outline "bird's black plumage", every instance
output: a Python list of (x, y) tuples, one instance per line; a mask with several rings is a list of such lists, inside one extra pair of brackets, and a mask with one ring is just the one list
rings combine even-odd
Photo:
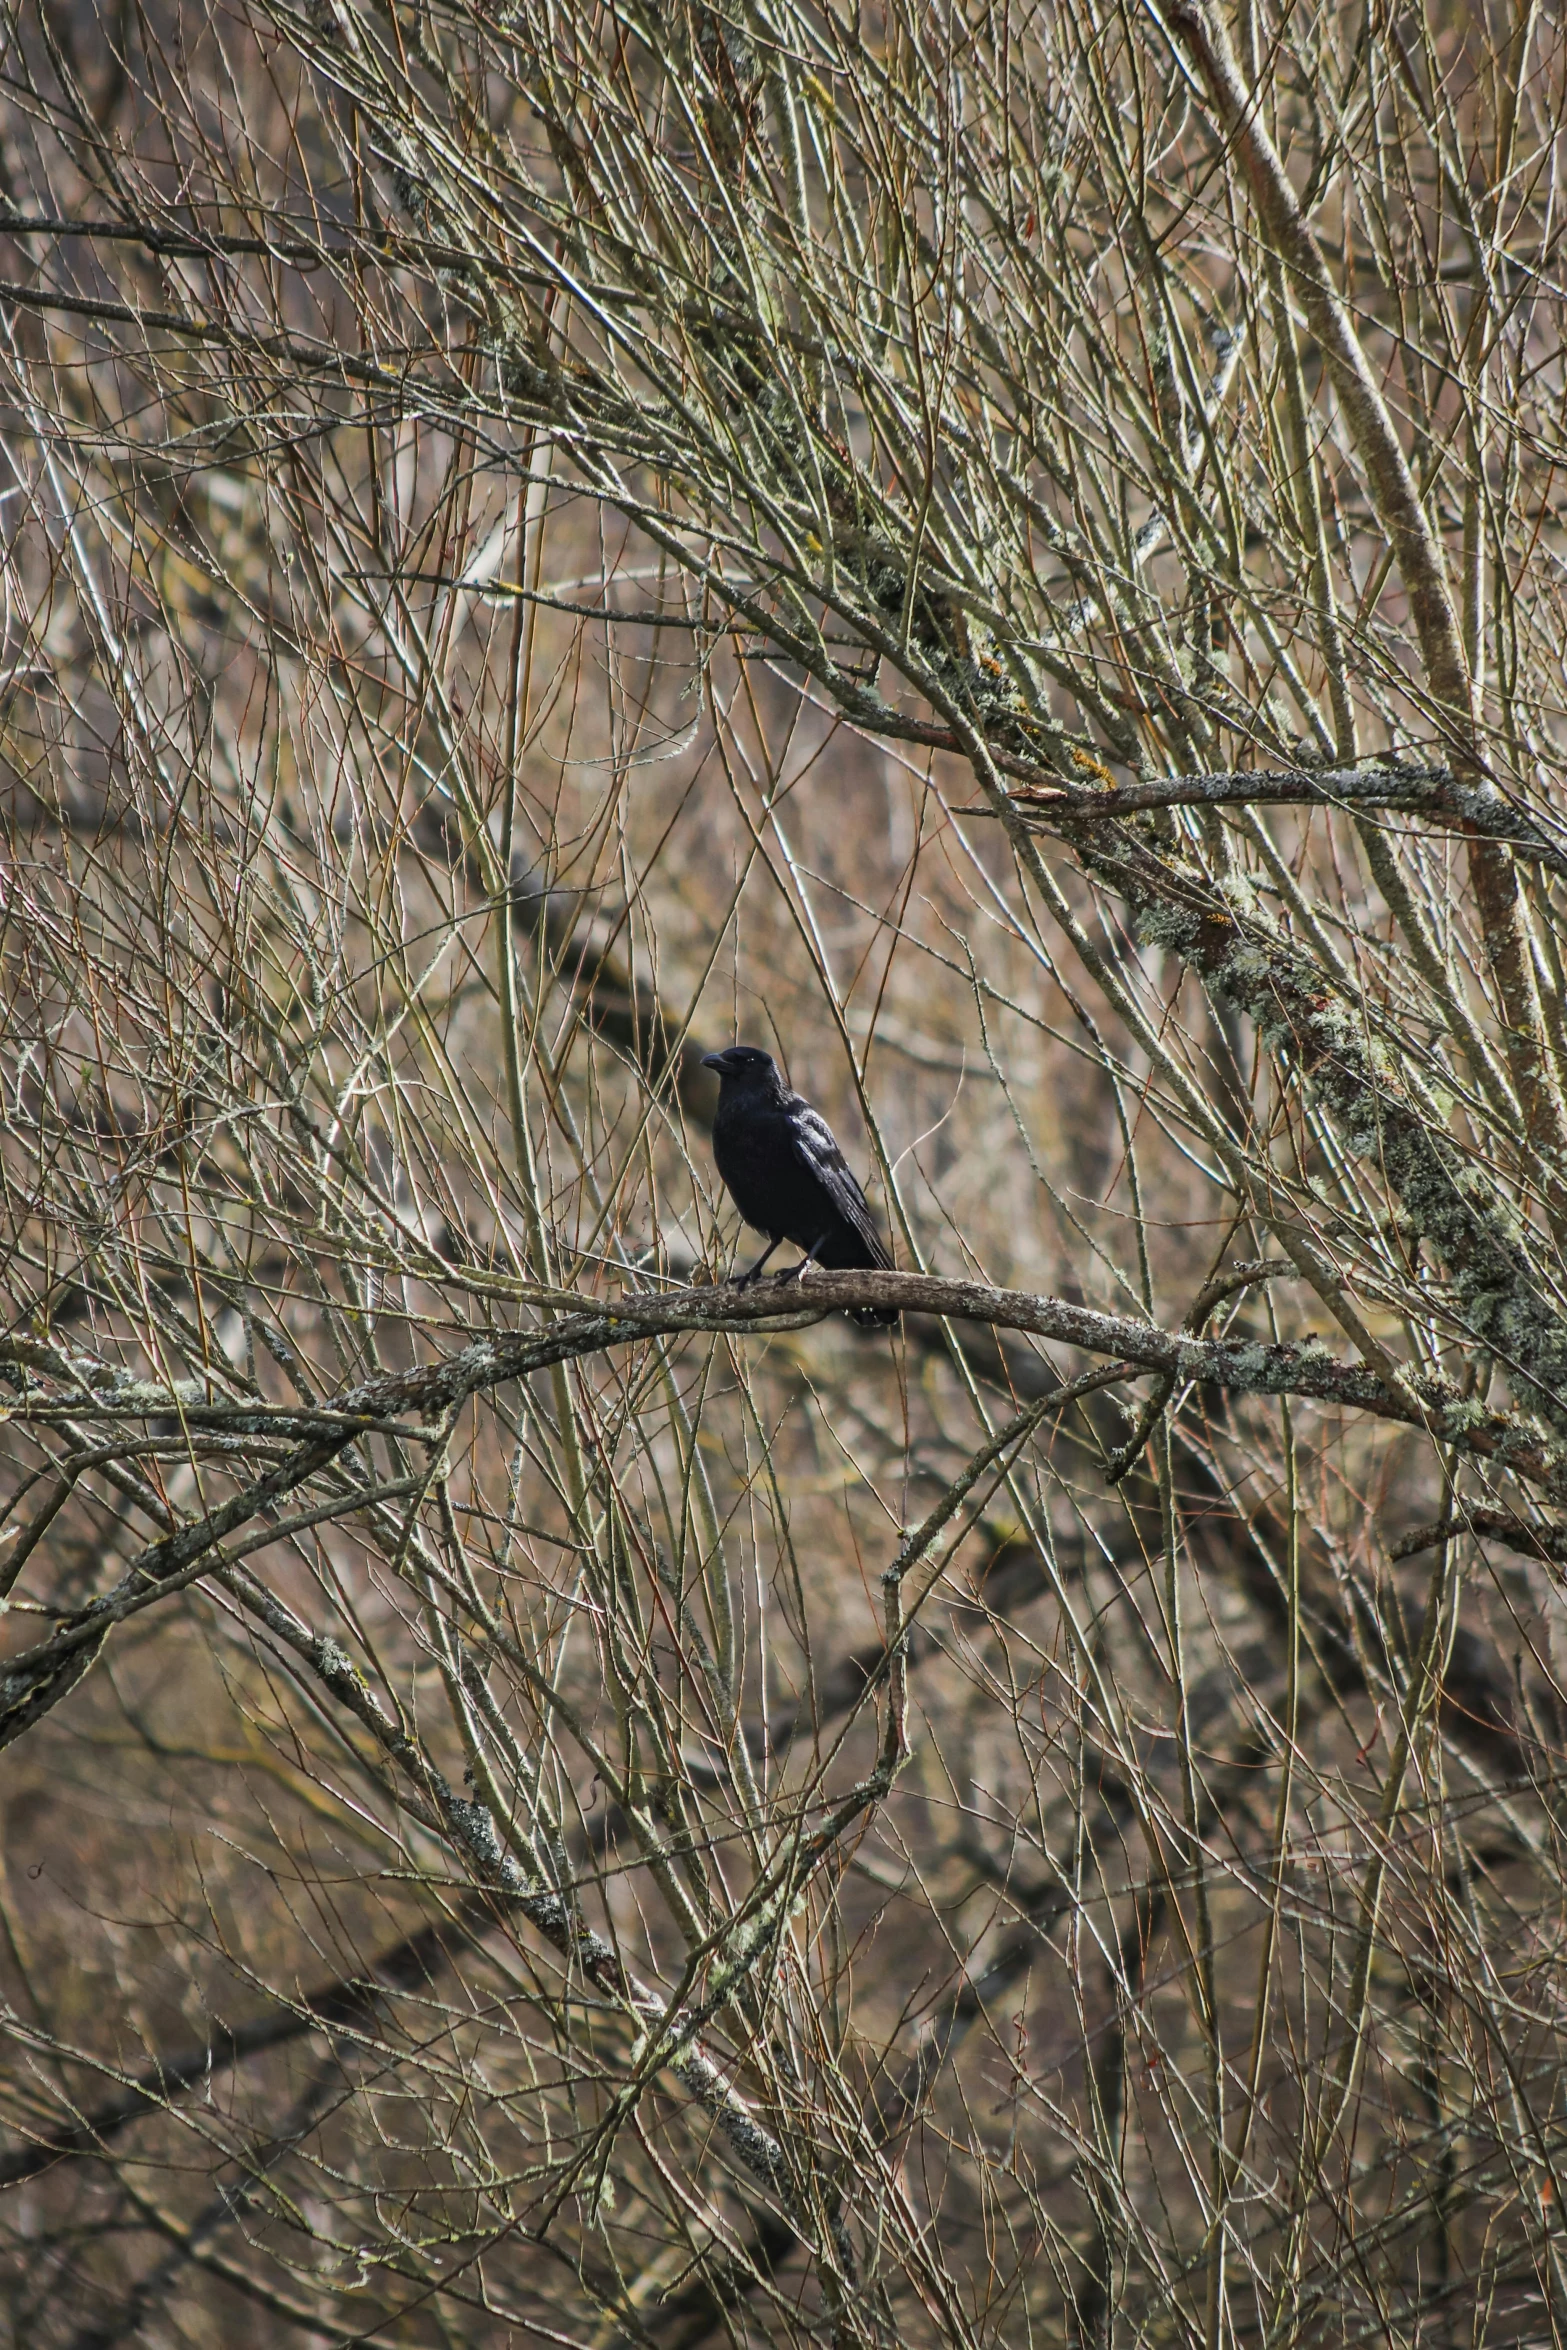
[[(720, 1099), (712, 1130), (716, 1167), (747, 1224), (768, 1237), (769, 1247), (742, 1278), (754, 1280), (778, 1244), (791, 1241), (825, 1269), (891, 1269), (891, 1260), (863, 1193), (826, 1122), (800, 1095), (788, 1091), (771, 1056), (757, 1047), (738, 1045), (704, 1059), (720, 1076)], [(852, 1318), (863, 1327), (891, 1326), (899, 1320), (897, 1309), (867, 1306), (851, 1309)]]

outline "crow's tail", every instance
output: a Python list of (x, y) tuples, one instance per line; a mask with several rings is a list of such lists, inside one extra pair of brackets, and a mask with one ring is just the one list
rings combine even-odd
[(894, 1307), (861, 1306), (848, 1309), (850, 1319), (859, 1327), (867, 1330), (896, 1327), (900, 1320), (900, 1310)]

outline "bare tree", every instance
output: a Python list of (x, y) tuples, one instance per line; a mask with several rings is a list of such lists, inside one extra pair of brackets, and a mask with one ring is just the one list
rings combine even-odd
[[(6, 1663), (0, 2251), (12, 2343), (703, 2344), (1538, 2344), (1567, 2336), (1560, 1580), (1567, 1561), (1566, 537), (1562, 525), (1564, 30), (1537, 7), (835, 7), (788, 0), (118, 2), (110, 11), (5, 0), (0, 163), (0, 481)], [(764, 1041), (856, 1144), (905, 1269), (745, 1287), (707, 1144), (710, 1044)], [(902, 1308), (893, 1338), (849, 1327), (861, 1303)]]

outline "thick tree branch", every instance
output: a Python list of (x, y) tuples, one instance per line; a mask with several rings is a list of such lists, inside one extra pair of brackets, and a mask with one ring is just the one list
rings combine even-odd
[[(1448, 766), (1413, 766), (1385, 759), (1350, 767), (1319, 767), (1158, 777), (1095, 792), (1049, 784), (1018, 788), (1013, 803), (1026, 813), (1038, 806), (1044, 821), (1101, 822), (1151, 810), (1176, 807), (1317, 806), (1367, 812), (1410, 813), (1469, 837), (1479, 833), (1553, 872), (1567, 875), (1567, 847), (1548, 838), (1489, 781), (1464, 781)], [(989, 815), (988, 807), (969, 812)]]
[[(1407, 593), (1425, 674), (1451, 745), (1455, 771), (1465, 785), (1483, 781), (1485, 764), (1477, 738), (1474, 684), (1449, 590), (1443, 556), (1393, 422), (1349, 313), (1262, 118), (1259, 95), (1247, 89), (1223, 24), (1205, 0), (1173, 0), (1166, 13), (1197, 65), (1221, 129), (1241, 159), (1260, 213), (1323, 355), (1352, 440), (1360, 454), (1377, 516), (1390, 540)], [(1469, 866), (1488, 956), (1502, 1002), (1511, 1059), (1531, 1141), (1552, 1153), (1557, 1167), (1567, 1164), (1567, 1119), (1544, 1047), (1540, 1005), (1516, 874), (1506, 850), (1479, 833), (1470, 841)]]
[(1255, 892), (1239, 878), (1221, 891), (1198, 870), (1123, 831), (1110, 842), (1089, 841), (1078, 826), (1075, 842), (1089, 868), (1129, 906), (1140, 937), (1179, 954), (1210, 990), (1248, 1015), (1265, 1043), (1296, 1069), (1330, 1112), (1351, 1153), (1374, 1163), (1399, 1200), (1413, 1229), (1441, 1258), (1451, 1279), (1458, 1312), (1475, 1342), (1491, 1347), (1533, 1406), (1558, 1430), (1567, 1430), (1567, 1316), (1547, 1292), (1525, 1236), (1483, 1173), (1416, 1098), (1391, 1049), (1371, 1037), (1363, 1006), (1341, 995), (1319, 964), (1273, 925)]
[[(1415, 1427), (1539, 1482), (1554, 1483), (1560, 1468), (1535, 1425), (1477, 1404), (1454, 1383), (1429, 1373), (1411, 1373), (1402, 1393), (1362, 1366), (1339, 1361), (1319, 1341), (1271, 1343), (1200, 1338), (1051, 1297), (964, 1280), (895, 1272), (828, 1272), (813, 1266), (805, 1278), (624, 1295), (609, 1305), (564, 1292), (525, 1292), (566, 1312), (550, 1325), (484, 1336), (443, 1361), (365, 1381), (332, 1401), (343, 1422), (339, 1438), (306, 1444), (210, 1517), (154, 1546), (132, 1573), (150, 1577), (185, 1562), (312, 1474), (352, 1440), (357, 1429), (415, 1414), (420, 1431), (473, 1396), (563, 1361), (579, 1360), (643, 1338), (684, 1334), (738, 1335), (795, 1329), (856, 1306), (876, 1305), (1019, 1332), (1125, 1362), (1187, 1384), (1252, 1394), (1298, 1396)], [(243, 1430), (256, 1416), (246, 1405), (199, 1405), (147, 1387), (133, 1404), (71, 1398), (77, 1418), (162, 1416), (177, 1409), (191, 1427)], [(12, 1664), (12, 1671), (49, 1662), (79, 1642), (73, 1629)], [(49, 1418), (53, 1399), (34, 1394), (14, 1407), (15, 1418)]]

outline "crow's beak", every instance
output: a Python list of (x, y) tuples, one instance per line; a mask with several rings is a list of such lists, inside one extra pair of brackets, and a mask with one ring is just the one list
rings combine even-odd
[(728, 1055), (724, 1050), (707, 1054), (703, 1057), (702, 1066), (715, 1070), (721, 1075), (727, 1073), (728, 1065)]

